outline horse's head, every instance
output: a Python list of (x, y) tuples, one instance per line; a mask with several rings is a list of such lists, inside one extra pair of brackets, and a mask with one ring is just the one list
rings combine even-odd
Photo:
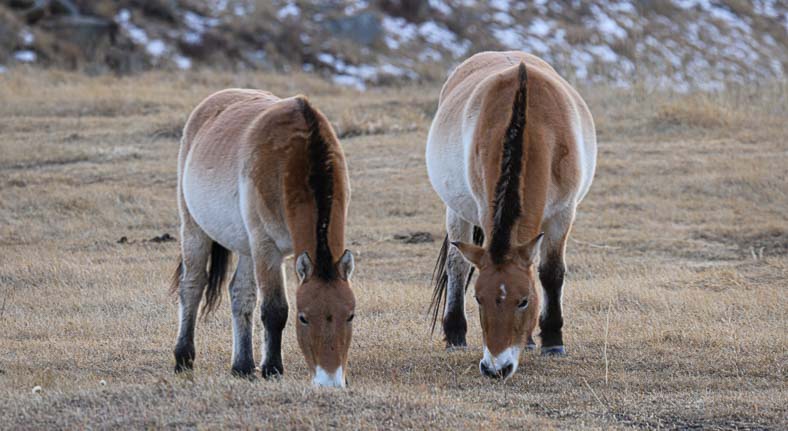
[(351, 252), (347, 249), (335, 265), (336, 276), (327, 279), (317, 275), (312, 261), (306, 252), (300, 253), (295, 264), (300, 281), (296, 296), (297, 308), (297, 336), (298, 342), (313, 376), (313, 384), (320, 386), (344, 387), (346, 383), (345, 373), (352, 332), (352, 323), (355, 311), (355, 300), (350, 285), (350, 280), (354, 267), (354, 260)]
[(475, 298), (478, 304), (484, 345), (484, 356), (480, 363), (480, 370), (483, 375), (490, 377), (508, 379), (518, 368), (520, 353), (523, 349), (527, 340), (537, 325), (540, 311), (540, 297), (537, 291), (535, 268), (538, 259), (542, 234), (524, 245), (512, 247), (503, 259), (493, 259), (485, 248), (465, 243), (453, 243), (467, 260), (477, 268), (479, 273), (475, 286)]

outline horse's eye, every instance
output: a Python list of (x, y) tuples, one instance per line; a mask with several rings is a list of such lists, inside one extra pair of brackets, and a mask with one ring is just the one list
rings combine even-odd
[(299, 322), (305, 325), (308, 325), (308, 321), (303, 313), (299, 313), (298, 316), (298, 318)]
[(528, 300), (527, 298), (523, 298), (518, 305), (518, 308), (521, 309), (525, 309), (528, 305)]
[(348, 317), (347, 322), (352, 322), (355, 316), (354, 312), (353, 314), (352, 314)]

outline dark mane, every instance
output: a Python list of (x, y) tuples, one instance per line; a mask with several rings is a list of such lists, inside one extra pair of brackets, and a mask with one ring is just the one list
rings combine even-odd
[(328, 241), (328, 237), (333, 199), (333, 165), (329, 145), (322, 136), (319, 120), (317, 114), (306, 99), (299, 97), (298, 102), (307, 125), (308, 131), (309, 176), (308, 181), (313, 193), (317, 209), (316, 226), (316, 247), (314, 275), (325, 280), (333, 280), (338, 276)]
[(501, 160), (501, 173), (496, 186), (493, 204), (493, 225), (489, 252), (493, 262), (497, 264), (502, 262), (511, 246), (511, 232), (522, 212), (520, 194), (520, 186), (522, 169), (523, 143), (524, 131), (526, 124), (527, 86), (527, 74), (525, 65), (521, 62), (518, 72), (518, 79), (519, 85), (514, 99), (511, 118), (504, 137)]

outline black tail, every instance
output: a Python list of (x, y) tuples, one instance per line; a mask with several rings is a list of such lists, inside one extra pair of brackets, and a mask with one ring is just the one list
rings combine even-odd
[[(448, 235), (446, 235), (443, 242), (432, 276), (432, 283), (434, 284), (432, 297), (428, 312), (432, 314), (431, 333), (433, 333), (439, 317), (445, 310), (448, 279), (448, 275), (446, 269), (446, 261), (448, 253), (449, 243)], [(473, 244), (480, 246), (484, 243), (484, 232), (480, 227), (474, 226), (473, 233)], [(472, 266), (465, 284), (465, 290), (467, 290), (476, 267)]]
[(202, 317), (204, 318), (218, 307), (221, 301), (221, 292), (226, 278), (231, 252), (227, 249), (215, 242), (212, 243), (208, 280), (208, 284), (205, 293), (204, 301), (201, 312)]

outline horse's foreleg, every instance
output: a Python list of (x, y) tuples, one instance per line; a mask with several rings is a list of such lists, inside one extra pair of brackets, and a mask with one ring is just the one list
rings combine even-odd
[(262, 298), (261, 309), (261, 318), (265, 332), (263, 343), (264, 356), (261, 366), (261, 374), (266, 378), (283, 374), (283, 368), (281, 350), (282, 333), (286, 324), (288, 315), (288, 308), (282, 264), (283, 257), (278, 250), (274, 251), (273, 244), (260, 250), (260, 256), (255, 257), (254, 266), (256, 281)]
[(574, 218), (574, 207), (556, 215), (543, 223), (545, 238), (542, 256), (539, 268), (539, 276), (543, 289), (543, 303), (540, 324), (542, 345), (541, 350), (542, 355), (553, 356), (562, 356), (566, 355), (562, 333), (563, 324), (562, 305), (562, 292), (566, 268), (565, 261), (565, 251), (566, 245)]

